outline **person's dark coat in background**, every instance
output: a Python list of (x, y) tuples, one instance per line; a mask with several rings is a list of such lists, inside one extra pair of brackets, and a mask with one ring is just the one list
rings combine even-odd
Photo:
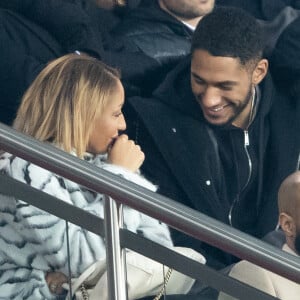
[(143, 1), (139, 7), (131, 11), (113, 31), (113, 33), (121, 39), (124, 39), (124, 48), (134, 52), (142, 51), (151, 57), (155, 59), (161, 64), (168, 64), (178, 60), (178, 58), (183, 57), (190, 52), (190, 47), (192, 34), (192, 30), (191, 30), (181, 22), (162, 9), (160, 7), (157, 1)]
[(26, 89), (42, 69), (47, 62), (59, 56), (64, 52), (60, 44), (44, 29), (23, 17), (11, 11), (0, 9), (0, 52), (1, 56), (0, 63), (0, 121), (5, 123), (10, 124), (15, 116), (15, 113), (19, 105), (21, 97)]
[(249, 12), (258, 19), (270, 21), (274, 19), (285, 7), (289, 6), (295, 9), (300, 10), (300, 0), (216, 0), (216, 5), (229, 6), (233, 6), (241, 8)]
[(284, 30), (275, 47), (273, 54), (271, 58), (271, 70), (276, 83), (283, 93), (289, 95), (299, 102), (300, 100), (300, 16)]
[(180, 59), (189, 54), (191, 44), (192, 30), (182, 22), (160, 8), (157, 0), (143, 0), (139, 7), (133, 10), (127, 15), (122, 20), (113, 31), (114, 37), (123, 41), (124, 49), (129, 52), (139, 53), (142, 52), (148, 56), (156, 60), (160, 67), (157, 76), (153, 77), (149, 80), (145, 80), (142, 87), (142, 94), (149, 95), (161, 82), (167, 73), (178, 63)]
[[(168, 75), (165, 81), (154, 93), (153, 97), (148, 99), (137, 97), (128, 99), (138, 117), (137, 123), (128, 124), (128, 130), (141, 146), (146, 158), (143, 167), (144, 174), (159, 186), (160, 193), (184, 204), (218, 220), (222, 221), (256, 237), (262, 237), (268, 232), (274, 229), (277, 223), (277, 192), (280, 182), (296, 168), (300, 146), (300, 138), (299, 134), (300, 126), (299, 117), (300, 109), (292, 104), (275, 90), (269, 75), (259, 87), (259, 105), (257, 114), (248, 131), (250, 142), (248, 148), (252, 163), (252, 173), (249, 183), (239, 195), (239, 201), (234, 200), (236, 193), (240, 188), (241, 180), (249, 168), (249, 164), (244, 149), (244, 130), (230, 126), (223, 128), (217, 128), (210, 126), (204, 121), (200, 106), (196, 103), (190, 87), (190, 57), (185, 62), (181, 64), (172, 72)], [(209, 265), (220, 267), (232, 263), (231, 257), (217, 249), (194, 240), (178, 232), (172, 232), (176, 244), (195, 248), (206, 256)]]
[(78, 50), (85, 52), (102, 60), (106, 63), (121, 70), (123, 82), (129, 96), (133, 88), (140, 83), (141, 77), (145, 73), (152, 76), (158, 65), (155, 60), (141, 53), (136, 54), (124, 52), (121, 43), (111, 38), (109, 32), (119, 21), (118, 17), (112, 12), (97, 7), (85, 0), (54, 0), (50, 1), (38, 0), (13, 0), (9, 1), (0, 1), (0, 20), (1, 28), (0, 43), (4, 46), (0, 48), (1, 61), (0, 70), (0, 89), (1, 99), (0, 104), (1, 110), (0, 121), (10, 125), (14, 118), (21, 96), (35, 77), (47, 62), (64, 54)]
[(235, 0), (217, 0), (217, 5), (230, 6), (235, 6), (243, 9), (247, 11), (256, 17), (261, 24), (264, 29), (265, 33), (265, 54), (268, 58), (271, 56), (276, 43), (281, 34), (287, 26), (297, 18), (300, 17), (300, 1), (298, 0), (251, 0), (247, 1)]

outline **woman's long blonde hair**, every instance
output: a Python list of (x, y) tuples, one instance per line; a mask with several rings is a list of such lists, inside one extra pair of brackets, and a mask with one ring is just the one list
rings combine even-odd
[(120, 77), (117, 71), (98, 60), (86, 55), (68, 54), (49, 63), (33, 82), (24, 95), (15, 120), (13, 126), (14, 128), (39, 140), (52, 142), (68, 152), (75, 151), (78, 156), (82, 157), (87, 147), (90, 133), (93, 128), (95, 119), (102, 112), (103, 108), (109, 100), (111, 94), (117, 86)]

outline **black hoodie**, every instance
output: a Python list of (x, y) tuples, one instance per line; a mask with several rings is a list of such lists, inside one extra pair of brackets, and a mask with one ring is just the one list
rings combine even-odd
[[(190, 86), (190, 58), (188, 58), (169, 74), (164, 83), (155, 92), (152, 99), (133, 98), (128, 101), (137, 113), (140, 122), (136, 136), (146, 156), (143, 170), (145, 174), (160, 187), (159, 192), (212, 217), (231, 225), (245, 232), (259, 237), (276, 227), (277, 219), (277, 203), (274, 189), (283, 178), (295, 169), (299, 152), (299, 139), (294, 136), (299, 128), (299, 120), (292, 116), (292, 112), (297, 112), (275, 90), (271, 79), (268, 75), (258, 89), (259, 98), (257, 113), (247, 132), (232, 126), (218, 128), (211, 126), (204, 120), (201, 109), (194, 99)], [(209, 264), (214, 265), (232, 263), (224, 255), (209, 248), (206, 253)], [(180, 235), (175, 234), (175, 243), (191, 246), (203, 252), (203, 246), (187, 240)], [(286, 156), (286, 150), (290, 150), (289, 163), (277, 174), (273, 174), (282, 164), (277, 162), (273, 165), (274, 159), (283, 162), (281, 156)], [(280, 139), (282, 134), (287, 134), (287, 144), (292, 145), (288, 149), (271, 143), (275, 138)], [(283, 105), (275, 112), (285, 111), (284, 120), (273, 120), (274, 108), (278, 107), (278, 103)], [(293, 119), (291, 127), (277, 126)], [(249, 137), (250, 145), (244, 144), (246, 133)], [(262, 212), (263, 207), (268, 207), (268, 212)], [(291, 135), (287, 132), (287, 128), (291, 129)], [(268, 179), (272, 173), (272, 182)], [(272, 193), (265, 188), (272, 188)]]

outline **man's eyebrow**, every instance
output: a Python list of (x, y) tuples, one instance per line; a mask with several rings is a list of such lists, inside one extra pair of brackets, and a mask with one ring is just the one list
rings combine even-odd
[(193, 77), (197, 78), (202, 80), (202, 78), (198, 75), (192, 71), (191, 73)]
[(238, 84), (237, 82), (233, 81), (224, 81), (216, 83), (219, 85), (230, 86), (234, 86)]
[[(234, 86), (238, 84), (237, 82), (228, 80), (226, 81), (222, 81), (213, 83), (216, 85), (229, 86)], [(197, 74), (193, 72), (191, 72), (192, 76), (200, 80), (205, 81), (202, 77)]]

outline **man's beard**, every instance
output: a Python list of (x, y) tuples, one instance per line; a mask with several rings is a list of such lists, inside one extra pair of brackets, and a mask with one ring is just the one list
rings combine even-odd
[(254, 100), (253, 97), (254, 90), (252, 84), (250, 84), (248, 90), (248, 91), (245, 97), (241, 103), (241, 105), (237, 107), (236, 105), (234, 108), (234, 113), (225, 123), (221, 124), (215, 124), (211, 123), (205, 119), (207, 123), (210, 127), (220, 128), (227, 129), (225, 128), (230, 128), (234, 122), (240, 115), (250, 102)]
[[(237, 107), (236, 107), (234, 116), (232, 116), (232, 118), (228, 120), (227, 124), (232, 124), (240, 115), (243, 111), (243, 109), (244, 111), (250, 102), (251, 104), (249, 105), (253, 105), (252, 104), (251, 102), (254, 101), (253, 96), (254, 90), (252, 86), (253, 85), (249, 85), (248, 91), (246, 96), (243, 101), (241, 106)], [(249, 113), (249, 117), (250, 119), (251, 110)], [(253, 104), (254, 106), (254, 103)]]

